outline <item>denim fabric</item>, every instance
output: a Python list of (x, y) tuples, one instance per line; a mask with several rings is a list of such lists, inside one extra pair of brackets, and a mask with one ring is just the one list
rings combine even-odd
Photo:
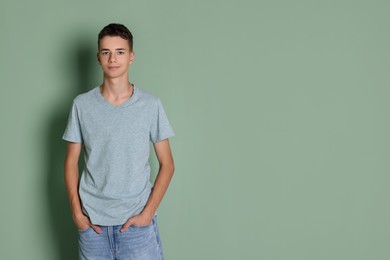
[(103, 233), (101, 234), (96, 233), (91, 227), (86, 230), (79, 230), (79, 254), (80, 260), (164, 260), (163, 251), (157, 224), (157, 215), (155, 215), (150, 225), (144, 226), (130, 226), (124, 233), (120, 232), (122, 225), (110, 226), (101, 226)]

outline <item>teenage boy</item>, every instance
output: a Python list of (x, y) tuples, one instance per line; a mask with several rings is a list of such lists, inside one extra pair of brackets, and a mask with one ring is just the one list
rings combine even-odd
[[(164, 259), (157, 223), (157, 209), (167, 189), (174, 172), (174, 164), (168, 138), (174, 136), (174, 132), (168, 120), (160, 99), (154, 95), (129, 82), (128, 69), (134, 60), (133, 37), (130, 31), (122, 24), (109, 24), (102, 29), (98, 36), (98, 49), (97, 58), (104, 75), (102, 84), (74, 98), (67, 125), (62, 138), (68, 142), (64, 168), (66, 188), (72, 211), (73, 220), (79, 232), (79, 259), (119, 259), (155, 260)], [(150, 143), (152, 141), (159, 164), (159, 169), (153, 188), (150, 182), (150, 167), (149, 163)], [(79, 182), (78, 164), (81, 148), (84, 152), (84, 168)]]

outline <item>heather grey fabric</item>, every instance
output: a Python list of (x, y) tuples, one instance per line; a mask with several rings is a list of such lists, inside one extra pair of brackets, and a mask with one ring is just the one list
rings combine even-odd
[(157, 142), (175, 135), (163, 107), (160, 98), (135, 86), (134, 91), (130, 99), (117, 106), (112, 105), (102, 95), (98, 86), (74, 98), (66, 129), (62, 137), (65, 141), (83, 143), (84, 147), (84, 158), (85, 164), (81, 175), (79, 191), (83, 212), (90, 217), (92, 224), (108, 226), (124, 224), (128, 218), (140, 214), (151, 192), (149, 156), (150, 150), (150, 142)]

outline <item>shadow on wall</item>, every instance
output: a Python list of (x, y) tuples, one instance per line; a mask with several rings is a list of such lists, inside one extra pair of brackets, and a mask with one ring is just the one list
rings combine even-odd
[[(78, 259), (78, 237), (77, 230), (73, 222), (69, 202), (67, 196), (64, 179), (63, 170), (64, 161), (66, 150), (66, 141), (62, 140), (62, 136), (65, 130), (73, 98), (79, 94), (87, 91), (93, 87), (91, 73), (96, 64), (94, 47), (89, 40), (79, 37), (73, 48), (66, 48), (65, 59), (70, 62), (61, 66), (69, 80), (66, 84), (61, 83), (59, 84), (69, 86), (70, 97), (64, 98), (63, 103), (57, 106), (58, 110), (53, 110), (48, 122), (48, 128), (46, 149), (48, 156), (46, 173), (47, 185), (47, 204), (50, 215), (50, 225), (52, 232), (52, 236), (54, 240), (52, 244), (57, 247), (57, 254), (61, 260), (69, 260)], [(84, 155), (82, 151), (79, 162), (79, 175), (81, 175)]]

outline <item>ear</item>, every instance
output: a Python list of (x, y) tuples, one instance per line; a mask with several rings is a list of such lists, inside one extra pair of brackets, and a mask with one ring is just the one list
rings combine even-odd
[(129, 64), (133, 64), (132, 63), (135, 57), (134, 52), (131, 52), (130, 55), (130, 59)]
[(100, 57), (98, 52), (96, 55), (97, 56), (97, 60), (99, 63), (100, 65)]

